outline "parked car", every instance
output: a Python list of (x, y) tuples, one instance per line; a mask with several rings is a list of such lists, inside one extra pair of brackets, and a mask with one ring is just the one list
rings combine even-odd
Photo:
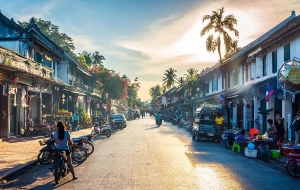
[(127, 126), (127, 121), (124, 115), (122, 114), (113, 114), (111, 118), (111, 125), (112, 123), (115, 127), (120, 128), (126, 128)]

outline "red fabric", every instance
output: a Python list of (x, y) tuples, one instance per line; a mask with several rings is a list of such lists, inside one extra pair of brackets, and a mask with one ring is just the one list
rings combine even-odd
[(253, 139), (255, 134), (258, 135), (259, 133), (259, 131), (255, 128), (251, 128), (250, 131), (250, 138), (252, 138)]

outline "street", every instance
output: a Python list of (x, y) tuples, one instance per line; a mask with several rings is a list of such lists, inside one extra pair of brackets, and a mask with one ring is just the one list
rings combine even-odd
[(143, 119), (128, 121), (127, 128), (118, 131), (109, 138), (102, 137), (94, 140), (96, 145), (94, 153), (88, 157), (88, 159), (80, 165), (75, 163), (75, 173), (79, 178), (73, 182), (71, 174), (64, 177), (58, 185), (55, 185), (54, 178), (49, 169), (53, 165), (38, 165), (8, 183), (3, 189), (98, 189), (144, 189), (142, 190), (151, 189), (196, 189), (265, 189), (296, 189), (299, 185), (299, 180), (294, 180), (288, 175), (285, 169), (278, 169), (263, 161), (255, 159), (246, 158), (240, 154), (227, 149), (221, 144), (207, 140), (208, 141), (197, 142), (191, 138), (191, 134), (183, 129), (165, 122), (158, 128), (155, 124), (154, 118), (147, 116)]

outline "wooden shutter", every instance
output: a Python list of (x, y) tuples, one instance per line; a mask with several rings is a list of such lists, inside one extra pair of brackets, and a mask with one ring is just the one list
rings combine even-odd
[(256, 77), (262, 77), (263, 75), (263, 58), (259, 57), (256, 57)]
[(251, 62), (251, 76), (252, 80), (254, 78), (256, 78), (256, 63), (255, 62)]

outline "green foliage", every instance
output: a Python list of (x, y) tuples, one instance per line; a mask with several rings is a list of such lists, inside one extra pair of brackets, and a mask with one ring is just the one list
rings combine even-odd
[(155, 86), (150, 88), (149, 90), (149, 94), (151, 97), (151, 105), (153, 105), (154, 107), (156, 99), (162, 95), (163, 93), (163, 88), (159, 85), (158, 84)]
[[(73, 39), (66, 34), (64, 33), (60, 33), (59, 31), (59, 27), (55, 25), (50, 21), (46, 21), (40, 18), (32, 18), (37, 26), (43, 34), (51, 40), (57, 45), (64, 51), (68, 54), (72, 56), (72, 57), (76, 57), (76, 54), (74, 54), (75, 47), (73, 41)], [(18, 21), (18, 24), (25, 29), (26, 27), (27, 29), (30, 25), (30, 23), (28, 22), (22, 22)]]
[(225, 47), (227, 56), (229, 56), (235, 48), (233, 48), (233, 44), (237, 46), (237, 41), (233, 41), (231, 37), (229, 35), (227, 31), (227, 30), (234, 33), (236, 37), (239, 37), (239, 33), (234, 27), (234, 25), (237, 25), (237, 20), (232, 14), (224, 17), (223, 12), (224, 14), (224, 8), (222, 7), (223, 8), (216, 10), (218, 11), (212, 11), (212, 15), (204, 15), (203, 18), (203, 22), (207, 20), (209, 21), (207, 25), (202, 29), (200, 35), (201, 37), (208, 33), (212, 30), (216, 35), (217, 33), (216, 39), (213, 34), (208, 35), (206, 42), (206, 50), (210, 52), (215, 52), (217, 49), (219, 56), (220, 62), (222, 62), (221, 49), (221, 38), (223, 38), (223, 40)]
[(64, 109), (60, 109), (55, 112), (67, 112), (69, 111)]
[(167, 69), (169, 70), (165, 70), (164, 76), (165, 75), (163, 78), (163, 86), (164, 86), (168, 89), (172, 87), (172, 85), (173, 87), (177, 79), (176, 71), (177, 73), (177, 71), (172, 68)]

